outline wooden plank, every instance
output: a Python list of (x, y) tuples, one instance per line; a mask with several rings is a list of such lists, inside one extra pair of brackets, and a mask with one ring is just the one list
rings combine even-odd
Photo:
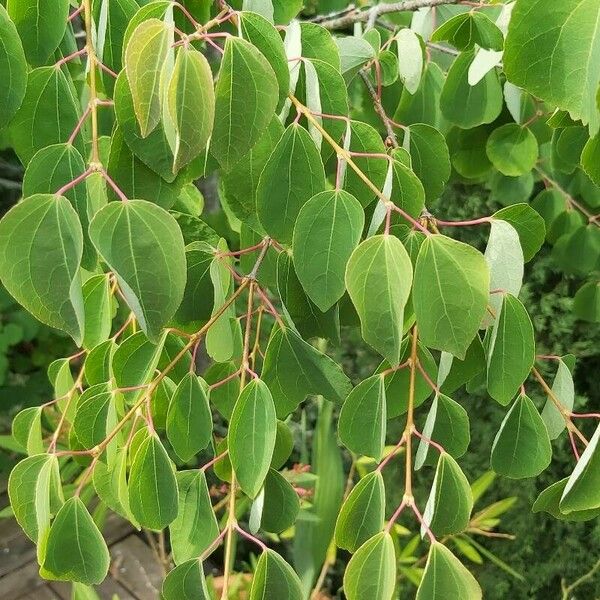
[[(18, 600), (61, 600), (52, 590), (49, 586), (41, 586), (33, 592), (20, 597)], [(3, 596), (0, 596), (3, 600)]]
[(162, 570), (150, 548), (137, 535), (131, 535), (124, 540), (112, 546), (111, 553), (113, 561), (111, 567), (111, 575), (133, 595), (140, 600), (154, 600), (158, 598), (164, 576)]
[(37, 563), (31, 562), (23, 567), (8, 574), (0, 579), (0, 587), (1, 593), (0, 598), (3, 600), (16, 600), (27, 594), (37, 594), (38, 589), (47, 583), (39, 577)]
[[(112, 578), (110, 574), (103, 583), (98, 586), (95, 586), (95, 590), (102, 599), (110, 600), (117, 594), (120, 600), (137, 600), (129, 591)], [(56, 595), (52, 596), (58, 600), (71, 600), (72, 584), (64, 582), (50, 582), (50, 586)]]

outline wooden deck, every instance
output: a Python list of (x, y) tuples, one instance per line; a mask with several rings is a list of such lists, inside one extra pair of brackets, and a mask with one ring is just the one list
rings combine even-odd
[[(103, 533), (108, 543), (112, 560), (109, 574), (104, 583), (95, 589), (102, 599), (111, 600), (116, 594), (120, 600), (158, 600), (163, 577), (162, 571), (150, 548), (129, 523), (113, 515), (108, 518)], [(71, 600), (71, 584), (45, 581), (39, 577), (34, 544), (26, 537), (14, 519), (2, 519), (0, 523), (0, 600)], [(4, 507), (9, 501), (0, 488), (0, 508)]]

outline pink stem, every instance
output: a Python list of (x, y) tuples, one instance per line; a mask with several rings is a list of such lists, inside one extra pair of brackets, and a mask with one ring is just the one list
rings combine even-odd
[(119, 75), (103, 63), (97, 60), (96, 59), (96, 63), (100, 68), (100, 69), (104, 71), (116, 79)]
[(92, 106), (88, 105), (81, 116), (67, 141), (68, 144), (72, 144), (77, 136), (83, 125), (85, 121), (90, 114)]
[(214, 42), (209, 38), (204, 37), (205, 41), (211, 46), (215, 49), (221, 54), (224, 54), (224, 50), (217, 44)]
[(392, 209), (399, 213), (415, 227), (427, 235), (431, 235), (431, 233), (415, 219), (412, 217), (402, 209), (394, 205)]
[(561, 360), (561, 357), (556, 355), (536, 355), (536, 359), (539, 360)]
[(392, 211), (390, 206), (388, 206), (386, 213), (385, 227), (384, 231), (386, 235), (389, 235), (391, 224), (391, 215)]
[(218, 257), (235, 257), (250, 253), (260, 249), (264, 246), (265, 242), (264, 240), (259, 243), (250, 247), (245, 248), (237, 251), (225, 252), (218, 252)]
[(409, 502), (404, 498), (391, 517), (388, 522), (385, 529), (388, 534), (394, 524)]
[(428, 384), (437, 394), (440, 394), (440, 391), (438, 387), (432, 380), (428, 374), (419, 362), (417, 362), (417, 367), (419, 370), (421, 374)]
[(313, 111), (310, 111), (313, 116), (317, 116), (322, 118), (326, 118), (336, 120), (341, 120), (347, 123), (351, 121), (351, 119), (345, 116), (341, 115), (337, 115), (325, 113), (321, 113)]
[(403, 434), (400, 440), (392, 450), (386, 457), (378, 466), (376, 470), (380, 472), (384, 469), (387, 464), (391, 461), (405, 442), (407, 437)]
[(228, 376), (222, 380), (221, 380), (216, 383), (209, 386), (209, 390), (211, 391), (227, 383), (238, 376), (240, 373), (240, 369), (237, 370), (237, 371)]
[(437, 541), (435, 536), (426, 523), (425, 523), (423, 518), (414, 501), (414, 499), (411, 503), (411, 507), (417, 519), (422, 526), (425, 530), (432, 543)]
[(492, 221), (491, 217), (482, 217), (482, 218), (470, 220), (458, 221), (447, 221), (435, 219), (436, 225), (449, 226), (466, 226), (483, 224), (488, 223)]
[(82, 4), (81, 6), (68, 16), (68, 22), (72, 21), (74, 19), (80, 14), (82, 13), (84, 9), (84, 5)]
[(196, 369), (196, 359), (201, 340), (201, 338), (199, 338), (194, 345), (191, 356), (190, 367), (190, 371), (191, 373), (195, 373)]
[(268, 550), (267, 546), (260, 540), (254, 536), (244, 530), (236, 524), (234, 527), (235, 530), (248, 540), (253, 542), (260, 547), (263, 552)]
[(388, 161), (394, 160), (392, 158), (392, 157), (386, 154), (380, 153), (374, 153), (356, 152), (350, 151), (349, 154), (353, 157), (358, 157), (375, 158), (384, 159)]
[(205, 560), (218, 546), (225, 536), (228, 530), (226, 526), (209, 546), (201, 555), (199, 559), (201, 561)]
[(428, 438), (421, 433), (415, 428), (413, 431), (415, 435), (429, 445), (433, 447), (441, 454), (445, 453), (444, 449), (441, 445), (429, 438)]
[(218, 455), (212, 459), (200, 468), (201, 471), (205, 472), (211, 467), (218, 462), (224, 458), (228, 455), (228, 450), (225, 450), (224, 452)]
[(128, 198), (124, 193), (114, 181), (108, 174), (104, 168), (99, 171), (109, 185), (117, 195), (122, 202), (128, 202)]
[(84, 54), (87, 52), (87, 48), (85, 47), (72, 53), (62, 58), (58, 61), (55, 63), (55, 67), (58, 68), (60, 67), (71, 60)]
[(580, 456), (575, 442), (574, 436), (571, 430), (568, 430), (568, 433), (572, 449), (576, 459), (578, 461), (580, 460)]
[(94, 170), (89, 167), (85, 172), (80, 175), (60, 188), (55, 194), (59, 196), (64, 195), (64, 193), (68, 191), (87, 178)]
[(190, 22), (192, 26), (196, 29), (197, 29), (201, 26), (200, 25), (194, 18), (188, 10), (180, 3), (176, 1), (173, 1), (172, 4), (181, 10), (181, 11), (186, 17)]
[(570, 413), (569, 417), (576, 418), (595, 418), (600, 419), (600, 413)]

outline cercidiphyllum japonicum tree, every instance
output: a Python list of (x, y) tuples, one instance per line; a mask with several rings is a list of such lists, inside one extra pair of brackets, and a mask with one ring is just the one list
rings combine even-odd
[[(27, 455), (10, 474), (9, 493), (15, 517), (36, 546), (43, 577), (94, 585), (105, 579), (110, 564), (107, 546), (89, 510), (98, 501), (140, 528), (169, 531), (172, 565), (161, 590), (165, 599), (210, 598), (202, 562), (224, 543), (222, 598), (229, 597), (237, 538), (248, 538), (261, 552), (252, 577), (250, 598), (307, 598), (318, 576), (330, 539), (353, 554), (344, 575), (344, 593), (349, 600), (394, 598), (397, 585), (397, 518), (411, 511), (430, 545), (416, 597), (422, 600), (481, 598), (480, 585), (443, 542), (470, 528), (473, 493), (456, 459), (468, 449), (470, 413), (449, 396), (459, 388), (486, 385), (490, 398), (508, 409), (490, 451), (492, 469), (509, 478), (535, 477), (551, 463), (553, 438), (570, 435), (574, 456), (573, 470), (541, 494), (533, 507), (565, 520), (590, 519), (600, 514), (600, 427), (588, 439), (577, 426), (579, 416), (597, 420), (599, 413), (573, 414), (572, 357), (537, 356), (530, 317), (518, 297), (525, 265), (548, 238), (565, 264), (585, 276), (597, 268), (600, 245), (596, 208), (600, 181), (600, 114), (596, 100), (600, 75), (600, 0), (531, 0), (490, 4), (437, 0), (414, 0), (328, 14), (311, 23), (297, 18), (302, 2), (193, 3), (92, 0), (9, 0), (0, 10), (1, 126), (24, 167), (23, 198), (0, 222), (0, 278), (10, 293), (38, 319), (70, 334), (80, 350), (49, 368), (56, 398), (16, 416), (12, 433)], [(317, 396), (323, 419), (314, 437), (337, 457), (318, 467), (313, 505), (326, 504), (330, 520), (305, 519), (296, 530), (295, 569), (264, 542), (293, 527), (299, 514), (298, 471), (283, 469), (293, 447), (287, 421), (307, 397)], [(456, 177), (486, 181), (504, 201), (541, 180), (549, 187), (531, 202), (508, 205), (494, 214), (460, 222), (446, 222), (426, 209), (450, 180), (452, 166)], [(354, 387), (317, 338), (339, 344), (340, 325), (359, 326), (364, 341), (382, 356), (381, 368)], [(336, 431), (346, 449), (373, 460), (370, 472), (324, 499), (322, 492), (340, 459), (330, 433), (331, 403), (341, 405)], [(202, 202), (193, 181), (218, 171), (220, 200), (241, 247), (235, 250), (199, 217)], [(403, 502), (388, 515), (382, 469), (397, 468), (400, 453), (405, 464)], [(487, 227), (489, 239), (485, 254), (440, 232), (463, 226)], [(418, 507), (413, 495), (413, 469), (435, 466), (428, 502)], [(579, 307), (591, 320), (598, 318), (598, 286), (588, 282)], [(226, 498), (213, 507), (206, 472), (229, 484)], [(524, 386), (540, 385), (548, 399), (540, 414)], [(225, 439), (213, 436), (213, 408), (229, 423)], [(550, 387), (534, 363), (555, 361), (557, 373)], [(390, 418), (406, 423), (399, 441), (385, 435)], [(201, 375), (195, 372), (201, 343), (213, 364)], [(415, 427), (415, 409), (427, 401), (424, 431)]]

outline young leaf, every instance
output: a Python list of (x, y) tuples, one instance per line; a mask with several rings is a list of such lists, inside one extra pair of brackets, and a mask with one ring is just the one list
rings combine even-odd
[(413, 292), (413, 302), (421, 339), (426, 346), (448, 352), (462, 360), (475, 336), (485, 313), (488, 300), (489, 280), (489, 270), (483, 255), (472, 247), (444, 236), (434, 235), (427, 238), (421, 246), (415, 268)]
[(38, 66), (46, 64), (49, 58), (59, 45), (65, 33), (70, 4), (68, 0), (7, 0), (6, 9), (16, 28), (21, 38), (27, 61), (33, 66)]
[(336, 545), (351, 552), (355, 552), (364, 543), (383, 529), (385, 514), (385, 493), (383, 477), (380, 471), (374, 471), (363, 477), (351, 491), (342, 506), (337, 519), (335, 530), (335, 537)]
[[(566, 411), (572, 411), (575, 398), (574, 384), (572, 374), (572, 368), (566, 363), (564, 359), (558, 360), (558, 368), (551, 390), (554, 396), (560, 403)], [(547, 428), (551, 440), (556, 439), (562, 432), (566, 426), (564, 417), (556, 406), (552, 398), (548, 398), (542, 410), (541, 416)]]
[(113, 392), (108, 391), (106, 384), (102, 383), (87, 388), (81, 395), (77, 403), (77, 407), (73, 423), (73, 432), (81, 445), (86, 449), (94, 448), (98, 444), (103, 441), (107, 434), (107, 421)]
[(144, 139), (154, 130), (161, 118), (161, 74), (168, 51), (171, 36), (168, 25), (159, 19), (152, 18), (143, 22), (136, 28), (128, 42), (125, 52), (125, 68), (133, 102), (133, 106), (140, 129), (141, 135)]
[(211, 145), (211, 151), (223, 168), (227, 171), (242, 158), (255, 144), (269, 125), (278, 102), (278, 82), (271, 66), (264, 56), (250, 43), (238, 37), (227, 37), (216, 90), (216, 103), (214, 127)]
[[(25, 94), (27, 79), (27, 66), (23, 47), (15, 25), (4, 7), (0, 7), (0, 38), (3, 42), (0, 51), (0, 72), (6, 75), (10, 84), (5, 86), (0, 91), (0, 129), (4, 128), (12, 119), (20, 106)], [(11, 2), (16, 9), (16, 2)]]
[(45, 578), (78, 582), (89, 585), (100, 584), (107, 576), (110, 560), (107, 545), (87, 509), (79, 497), (75, 496), (65, 502), (54, 519), (48, 537), (45, 559), (42, 566), (41, 573)]
[(202, 564), (198, 558), (194, 558), (178, 565), (168, 573), (163, 582), (161, 593), (162, 600), (210, 600), (212, 596), (208, 589), (205, 579)]
[(432, 542), (422, 579), (417, 592), (416, 600), (445, 600), (452, 598), (463, 600), (481, 600), (482, 592), (477, 582), (473, 576), (454, 555), (449, 549), (439, 542)]
[(421, 536), (425, 536), (427, 526), (436, 537), (456, 534), (466, 529), (469, 523), (473, 506), (472, 492), (467, 479), (457, 463), (449, 454), (444, 452), (440, 454), (434, 479), (428, 500), (423, 513), (424, 522), (421, 528)]
[(90, 350), (108, 339), (111, 330), (113, 313), (112, 296), (110, 292), (110, 282), (107, 274), (91, 276), (84, 284), (82, 289), (84, 306), (84, 325), (83, 346)]
[(81, 343), (84, 323), (84, 311), (79, 270), (83, 249), (83, 239), (81, 227), (76, 213), (65, 197), (48, 194), (36, 194), (15, 205), (0, 221), (0, 279), (10, 294), (40, 321), (63, 330), (70, 334), (78, 345)]
[(561, 512), (568, 514), (575, 511), (596, 509), (600, 507), (600, 426), (599, 424), (588, 445), (579, 460), (564, 489), (559, 505)]
[(343, 190), (319, 192), (305, 204), (300, 211), (294, 229), (293, 250), (294, 262), (299, 279), (310, 298), (324, 313), (339, 300), (345, 292), (344, 276), (347, 263), (354, 249), (359, 242), (364, 225), (364, 213), (358, 200)]
[(133, 515), (142, 526), (150, 529), (159, 531), (174, 521), (178, 513), (178, 489), (173, 466), (164, 447), (156, 435), (151, 434), (144, 439), (135, 453), (129, 477), (130, 508)]
[(212, 73), (207, 60), (200, 52), (184, 47), (179, 48), (167, 93), (167, 104), (169, 113), (174, 125), (176, 133), (173, 172), (176, 173), (195, 158), (205, 149), (212, 132), (215, 108), (215, 97), (213, 88)]
[[(440, 394), (434, 398), (423, 429), (424, 437), (431, 439), (441, 445), (447, 453), (457, 459), (465, 453), (470, 441), (469, 419), (466, 410), (459, 404), (444, 394)], [(419, 469), (424, 464), (432, 465), (436, 462), (431, 458), (435, 452), (426, 441), (420, 440), (415, 462), (415, 469)]]
[(357, 454), (367, 455), (379, 461), (383, 453), (385, 444), (386, 426), (386, 401), (383, 375), (375, 375), (366, 379), (353, 389), (343, 404), (339, 419), (339, 436), (344, 445)]
[(169, 526), (171, 546), (175, 565), (179, 565), (193, 558), (201, 555), (219, 535), (219, 527), (213, 510), (204, 472), (200, 470), (180, 471), (176, 473), (176, 477), (179, 491), (178, 510), (176, 519)]
[(503, 476), (517, 479), (537, 476), (549, 466), (552, 456), (552, 450), (547, 429), (534, 404), (527, 396), (521, 395), (517, 399), (504, 419), (492, 445), (491, 456), (491, 466), (495, 472)]
[(423, 67), (423, 50), (420, 39), (416, 33), (409, 28), (402, 28), (396, 36), (396, 40), (398, 52), (398, 72), (400, 80), (409, 94), (415, 94), (420, 84)]
[(487, 382), (488, 393), (502, 405), (507, 405), (514, 397), (519, 387), (525, 380), (530, 372), (535, 360), (535, 344), (533, 326), (526, 310), (522, 303), (515, 297), (510, 294), (505, 293), (500, 311), (496, 316), (490, 340), (488, 359)]
[(262, 486), (268, 472), (275, 444), (276, 432), (276, 421), (275, 408), (271, 394), (264, 382), (258, 379), (254, 379), (244, 387), (236, 403), (231, 417), (228, 435), (228, 446), (230, 460), (241, 488), (250, 498), (255, 498)]
[(156, 340), (162, 328), (173, 317), (183, 297), (186, 280), (186, 264), (183, 237), (175, 219), (162, 208), (143, 200), (133, 200), (125, 202), (111, 202), (97, 213), (90, 224), (90, 236), (95, 247), (117, 277), (121, 289), (141, 328), (151, 340)]
[(177, 456), (184, 462), (188, 461), (201, 450), (209, 444), (212, 436), (212, 418), (206, 394), (197, 376), (193, 373), (187, 373), (179, 383), (169, 405), (166, 424), (167, 436)]
[(291, 244), (295, 224), (301, 209), (312, 197), (325, 189), (325, 175), (322, 161), (315, 143), (306, 129), (297, 124), (292, 124), (286, 130), (266, 163), (259, 180), (256, 196), (257, 213), (264, 230), (280, 242)]
[(296, 491), (285, 477), (280, 473), (272, 468), (270, 468), (267, 474), (264, 485), (264, 504), (260, 523), (260, 527), (265, 531), (273, 533), (280, 533), (291, 527), (295, 522), (300, 509), (300, 503), (298, 495)]
[(528, 172), (534, 167), (538, 157), (538, 144), (536, 138), (529, 128), (513, 123), (508, 123), (494, 130), (487, 140), (486, 151), (489, 158), (496, 168), (506, 176), (519, 176)]
[(366, 598), (371, 598), (379, 600), (392, 600), (396, 581), (396, 562), (394, 544), (391, 535), (387, 532), (382, 532), (375, 535), (364, 543), (356, 552), (348, 563), (344, 576), (344, 592), (349, 600), (362, 600)]
[(284, 598), (287, 600), (302, 600), (304, 596), (300, 581), (294, 571), (290, 566), (281, 556), (271, 549), (265, 549), (261, 555), (257, 563), (253, 578), (252, 585), (249, 596), (250, 600), (261, 600), (269, 598)]
[(333, 402), (341, 403), (351, 390), (351, 383), (339, 365), (330, 358), (306, 342), (290, 328), (277, 327), (273, 329), (265, 354), (262, 377), (273, 396), (278, 418), (284, 418), (302, 402), (308, 394), (319, 394)]
[(540, 249), (544, 241), (546, 232), (543, 218), (530, 205), (523, 203), (508, 206), (496, 212), (492, 217), (496, 219), (504, 220), (514, 227), (519, 236), (525, 262), (530, 261)]
[[(380, 353), (394, 366), (399, 363), (404, 320), (404, 311), (410, 292), (412, 277), (412, 265), (407, 251), (398, 239), (389, 235), (377, 235), (367, 239), (356, 248), (349, 260), (346, 271), (346, 287), (360, 318), (363, 338)], [(373, 303), (373, 298), (378, 298), (378, 303)]]
[(532, 512), (546, 512), (550, 514), (555, 518), (564, 521), (585, 521), (593, 519), (600, 515), (600, 508), (585, 510), (575, 511), (564, 514), (560, 510), (559, 506), (561, 498), (569, 478), (567, 477), (551, 485), (542, 491), (535, 501), (532, 507)]
[(446, 41), (461, 51), (470, 50), (476, 45), (482, 48), (498, 51), (502, 50), (504, 40), (501, 30), (482, 12), (470, 11), (453, 16), (434, 31), (431, 37), (431, 41)]
[(503, 104), (502, 89), (495, 69), (490, 71), (475, 85), (471, 86), (468, 81), (468, 73), (469, 67), (474, 57), (474, 49), (460, 54), (452, 64), (448, 73), (440, 98), (440, 108), (445, 118), (452, 123), (464, 129), (468, 129), (483, 124), (493, 122), (500, 114)]
[(28, 537), (38, 545), (38, 556), (43, 558), (50, 525), (51, 516), (60, 506), (63, 501), (60, 480), (58, 460), (56, 456), (51, 454), (38, 454), (21, 460), (12, 470), (8, 482), (8, 493), (15, 518)]

